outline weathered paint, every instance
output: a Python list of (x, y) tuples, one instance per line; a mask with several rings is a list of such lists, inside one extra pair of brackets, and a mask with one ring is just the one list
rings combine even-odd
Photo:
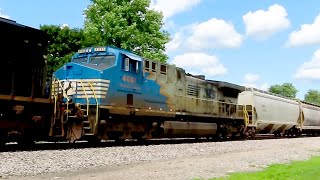
[[(213, 121), (221, 121), (220, 124), (237, 122), (235, 128), (243, 123), (242, 116), (237, 113), (237, 100), (236, 96), (226, 95), (223, 88), (229, 88), (236, 92), (241, 91), (241, 88), (224, 83), (206, 80), (186, 74), (184, 70), (175, 66), (147, 60), (121, 49), (109, 47), (99, 49), (98, 55), (111, 55), (115, 57), (115, 64), (103, 69), (97, 63), (97, 66), (89, 65), (89, 57), (97, 52), (92, 48), (87, 48), (79, 53), (75, 54), (73, 58), (81, 57), (86, 59), (86, 62), (73, 61), (67, 64), (54, 73), (55, 77), (59, 79), (63, 83), (63, 88), (68, 96), (72, 96), (73, 102), (85, 105), (87, 104), (86, 96), (89, 98), (90, 109), (98, 104), (100, 109), (98, 121), (93, 122), (97, 124), (101, 121), (106, 122), (97, 127), (90, 125), (95, 129), (99, 129), (100, 136), (106, 138), (116, 138), (122, 133), (122, 137), (128, 138), (135, 134), (145, 131), (145, 136), (150, 138), (151, 132), (150, 125), (156, 122), (159, 126), (153, 127), (151, 131), (157, 131), (161, 132), (163, 130), (159, 124), (168, 120), (177, 121), (186, 117), (190, 124), (185, 128), (178, 130), (178, 134), (211, 135), (217, 130), (217, 126)], [(87, 86), (91, 83), (95, 92), (98, 103), (96, 103), (92, 90)], [(52, 95), (57, 95), (56, 91), (60, 92), (56, 81), (53, 85), (55, 91)], [(95, 112), (90, 112), (89, 119), (95, 119)], [(145, 67), (148, 62), (149, 68)], [(85, 91), (83, 91), (82, 84), (83, 84)], [(200, 119), (204, 117), (207, 119)], [(231, 126), (226, 124), (227, 127)]]

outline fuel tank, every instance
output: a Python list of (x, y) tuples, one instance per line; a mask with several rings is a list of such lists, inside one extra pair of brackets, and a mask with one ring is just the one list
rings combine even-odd
[(213, 136), (216, 134), (217, 130), (217, 124), (213, 123), (192, 122), (187, 122), (171, 121), (165, 121), (162, 126), (164, 130), (164, 136), (167, 137), (181, 137), (179, 138), (188, 137), (206, 137)]

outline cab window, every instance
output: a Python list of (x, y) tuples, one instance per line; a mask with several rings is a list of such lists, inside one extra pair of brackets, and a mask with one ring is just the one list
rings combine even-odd
[(98, 69), (105, 69), (111, 67), (115, 65), (115, 56), (94, 56), (90, 57), (90, 59), (89, 63), (92, 67), (93, 66)]
[(139, 73), (139, 63), (140, 65), (139, 61), (131, 59), (127, 57), (126, 56), (123, 60), (123, 70), (130, 72)]
[(80, 57), (82, 58), (77, 58), (73, 59), (73, 61), (72, 62), (81, 64), (86, 63), (87, 63), (87, 57)]

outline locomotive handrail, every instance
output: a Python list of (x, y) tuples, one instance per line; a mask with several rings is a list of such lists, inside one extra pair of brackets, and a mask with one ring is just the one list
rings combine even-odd
[(96, 128), (98, 123), (98, 119), (99, 113), (98, 115), (99, 107), (99, 103), (97, 98), (95, 92), (91, 83), (89, 83), (90, 88), (93, 93), (97, 106), (96, 104), (96, 120), (94, 126), (94, 133)]
[(190, 96), (176, 95), (176, 96), (180, 97), (184, 97), (192, 99), (196, 99), (204, 101), (212, 102), (216, 102), (226, 104), (237, 105), (237, 103), (228, 102), (224, 102), (217, 100), (213, 100), (201, 98), (194, 97)]
[(62, 95), (63, 93), (64, 98), (66, 98), (67, 102), (67, 111), (66, 109), (67, 115), (67, 119), (66, 119), (68, 122), (69, 112), (68, 114), (69, 110), (69, 99), (66, 93), (65, 93), (61, 84), (61, 81), (57, 78), (54, 79), (57, 81), (58, 81), (58, 87), (59, 85), (62, 91)]
[(54, 116), (55, 117), (51, 118), (51, 125), (50, 129), (54, 127), (56, 118), (58, 117), (56, 117), (57, 111), (57, 95), (55, 95), (55, 87), (54, 89), (54, 93), (53, 91), (54, 95)]
[(83, 92), (84, 92), (87, 103), (87, 110), (86, 114), (88, 117), (89, 107), (89, 99), (87, 95), (86, 91), (83, 84), (82, 80), (80, 78), (80, 82)]
[[(191, 96), (179, 95), (175, 95), (178, 97), (182, 97), (186, 98), (193, 99), (201, 100), (207, 102), (218, 103), (224, 105), (229, 105), (238, 106), (238, 104), (237, 103), (229, 102), (225, 102), (217, 100), (213, 100), (201, 98), (199, 98)], [(239, 111), (237, 110), (233, 113), (237, 113)], [(219, 111), (219, 115), (221, 115), (220, 113)], [(227, 115), (227, 116), (231, 116), (229, 115), (231, 114)], [(196, 110), (197, 112), (197, 109)]]
[(244, 106), (243, 109), (243, 111), (245, 119), (245, 127), (247, 127), (249, 123), (249, 116), (248, 112), (246, 108), (246, 106)]

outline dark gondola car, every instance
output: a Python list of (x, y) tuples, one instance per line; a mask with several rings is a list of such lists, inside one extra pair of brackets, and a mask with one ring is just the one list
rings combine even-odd
[(18, 139), (18, 141), (27, 140), (44, 137), (48, 134), (47, 124), (50, 123), (51, 104), (48, 95), (46, 92), (46, 61), (44, 55), (45, 49), (48, 43), (48, 39), (46, 35), (43, 31), (19, 24), (14, 21), (2, 18), (0, 18), (0, 54), (1, 52), (0, 61), (0, 143), (6, 141), (10, 138)]

